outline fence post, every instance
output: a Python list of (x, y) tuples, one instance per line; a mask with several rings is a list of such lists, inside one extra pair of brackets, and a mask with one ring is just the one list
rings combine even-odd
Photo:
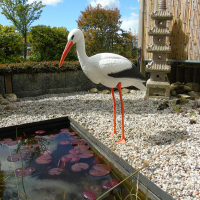
[(11, 75), (6, 75), (4, 76), (5, 84), (5, 94), (9, 94), (12, 93), (12, 79)]

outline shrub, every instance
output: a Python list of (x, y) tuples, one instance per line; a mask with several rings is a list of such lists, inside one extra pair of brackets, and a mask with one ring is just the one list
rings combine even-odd
[(59, 68), (59, 61), (38, 62), (36, 62), (28, 61), (26, 62), (18, 63), (4, 64), (0, 64), (0, 75), (11, 74), (20, 74), (24, 73), (28, 74), (41, 73), (53, 73), (58, 72), (56, 73), (67, 71), (76, 71), (81, 69), (80, 65), (78, 61), (70, 61), (72, 62), (67, 61), (63, 62), (63, 64), (61, 68)]
[(21, 62), (20, 54), (21, 54), (23, 50), (22, 43), (22, 36), (18, 33), (17, 33), (13, 27), (9, 26), (2, 26), (0, 23), (0, 63), (8, 63), (17, 62)]
[[(62, 27), (55, 27), (51, 28), (50, 26), (39, 25), (34, 27), (33, 27), (29, 33), (29, 37), (30, 45), (31, 43), (33, 49), (32, 50), (33, 56), (30, 60), (37, 61), (48, 61), (59, 60), (66, 45), (67, 41), (67, 37), (69, 33), (66, 28)], [(66, 60), (70, 61), (74, 61), (77, 60), (77, 56), (78, 55), (74, 54), (75, 48), (75, 47), (74, 45), (66, 58)]]

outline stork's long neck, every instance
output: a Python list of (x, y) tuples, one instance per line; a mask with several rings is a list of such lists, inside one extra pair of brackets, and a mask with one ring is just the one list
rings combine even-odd
[(88, 56), (86, 55), (85, 48), (85, 42), (84, 37), (82, 38), (76, 43), (76, 47), (79, 61), (82, 67), (83, 66), (84, 66), (88, 59)]

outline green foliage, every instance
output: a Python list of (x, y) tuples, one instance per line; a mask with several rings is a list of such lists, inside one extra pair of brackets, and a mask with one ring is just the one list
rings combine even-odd
[(0, 75), (11, 74), (17, 74), (24, 73), (28, 74), (45, 73), (53, 73), (58, 72), (56, 73), (67, 71), (76, 71), (81, 69), (80, 64), (78, 61), (69, 62), (67, 61), (63, 62), (63, 64), (61, 68), (59, 68), (59, 61), (45, 62), (34, 62), (28, 61), (26, 62), (18, 63), (4, 64), (0, 64)]
[(78, 27), (84, 31), (86, 50), (88, 57), (98, 53), (105, 52), (110, 52), (120, 54), (128, 58), (137, 58), (135, 52), (133, 57), (133, 47), (136, 41), (136, 37), (131, 34), (131, 32), (125, 32), (120, 28), (122, 21), (120, 21), (121, 16), (119, 11), (117, 8), (113, 9), (104, 8), (99, 4), (94, 9), (91, 5), (86, 7), (85, 11), (82, 11), (77, 22), (78, 23)]
[(28, 1), (29, 0), (0, 0), (0, 6), (2, 10), (1, 14), (5, 15), (5, 17), (9, 20), (11, 20), (13, 24), (21, 34), (23, 36), (24, 40), (24, 58), (26, 58), (27, 46), (27, 38), (28, 32), (30, 29), (31, 24), (40, 17), (42, 12), (41, 8), (45, 7), (44, 6), (40, 0), (40, 2), (34, 1), (35, 2), (29, 4)]
[(0, 23), (0, 63), (8, 63), (17, 62), (21, 62), (20, 55), (22, 51), (23, 48), (21, 44), (22, 44), (22, 36), (14, 30), (14, 28), (10, 26), (2, 26)]
[[(50, 26), (39, 25), (32, 28), (29, 34), (30, 38), (29, 39), (31, 44), (33, 48), (33, 55), (32, 60), (41, 61), (60, 60), (63, 51), (65, 47), (67, 41), (67, 37), (69, 33), (66, 28), (62, 27), (55, 27), (51, 28)], [(73, 61), (78, 59), (75, 53), (74, 54), (75, 49), (75, 45), (68, 54), (68, 55), (66, 59), (67, 60)]]

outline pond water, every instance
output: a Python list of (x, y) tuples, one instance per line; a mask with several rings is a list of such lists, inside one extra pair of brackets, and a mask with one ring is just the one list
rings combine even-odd
[[(61, 129), (55, 129), (46, 131), (42, 129), (33, 131), (28, 133), (19, 131), (14, 137), (0, 138), (0, 199), (6, 200), (9, 199), (26, 199), (26, 195), (28, 199), (46, 200), (63, 199), (71, 200), (95, 199), (119, 182), (113, 174), (110, 166), (104, 163), (102, 156), (97, 155), (90, 149), (85, 140), (81, 139), (74, 131), (67, 128), (63, 128)], [(109, 196), (104, 197), (104, 199), (118, 199), (118, 193), (125, 191), (123, 186), (114, 190), (114, 193), (110, 193)]]

